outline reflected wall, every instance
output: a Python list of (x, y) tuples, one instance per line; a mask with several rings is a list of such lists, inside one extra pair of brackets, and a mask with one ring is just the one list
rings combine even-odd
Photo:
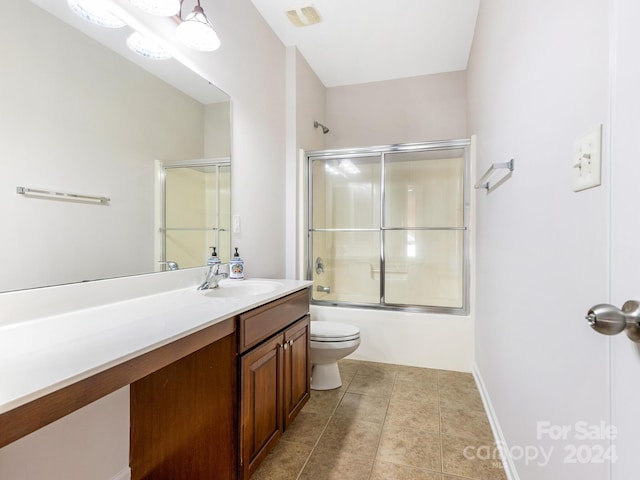
[[(3, 229), (0, 259), (4, 272), (0, 279), (0, 291), (5, 291), (151, 272), (156, 269), (154, 215), (154, 162), (203, 158), (206, 152), (216, 152), (212, 140), (204, 145), (208, 124), (227, 114), (226, 128), (215, 129), (227, 139), (219, 148), (229, 154), (229, 107), (219, 109), (206, 106), (164, 82), (29, 2), (8, 2), (0, 19), (0, 40), (3, 45), (3, 74), (0, 78), (0, 102), (3, 106), (0, 127), (3, 159), (0, 180), (0, 219)], [(111, 197), (108, 206), (16, 195), (17, 185)]]

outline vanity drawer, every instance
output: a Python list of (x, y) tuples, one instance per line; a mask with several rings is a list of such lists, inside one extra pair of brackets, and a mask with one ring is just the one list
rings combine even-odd
[(239, 353), (246, 351), (272, 335), (283, 329), (308, 313), (309, 309), (309, 289), (305, 289), (240, 315), (238, 327), (239, 341)]

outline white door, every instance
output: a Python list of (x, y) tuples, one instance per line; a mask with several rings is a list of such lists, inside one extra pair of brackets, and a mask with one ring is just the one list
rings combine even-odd
[[(640, 47), (640, 2), (636, 0), (613, 0), (612, 34), (612, 74), (611, 163), (611, 302), (619, 308), (627, 300), (640, 300), (640, 73), (640, 57), (637, 52)], [(611, 388), (612, 423), (617, 429), (617, 437), (614, 441), (618, 458), (612, 467), (613, 480), (626, 480), (640, 478), (640, 345), (632, 342), (623, 333), (611, 338)]]

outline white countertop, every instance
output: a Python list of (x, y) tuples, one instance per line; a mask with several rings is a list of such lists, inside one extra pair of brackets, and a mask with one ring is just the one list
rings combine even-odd
[(12, 323), (0, 324), (0, 414), (8, 411), (57, 390), (241, 313), (307, 287), (313, 283), (308, 281), (273, 279), (255, 279), (255, 281), (276, 282), (275, 289), (271, 292), (240, 297), (213, 298), (200, 292), (193, 286), (158, 293), (55, 314)]

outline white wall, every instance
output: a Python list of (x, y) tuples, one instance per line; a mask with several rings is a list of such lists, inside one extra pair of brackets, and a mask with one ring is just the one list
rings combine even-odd
[(608, 129), (608, 0), (516, 2), (505, 0), (482, 0), (468, 71), (469, 133), (477, 133), (478, 170), (481, 174), (491, 163), (515, 158), (514, 176), (490, 194), (477, 193), (477, 267), (476, 352), (477, 374), (487, 393), (500, 428), (509, 447), (556, 448), (547, 467), (534, 462), (516, 461), (518, 475), (521, 480), (561, 478), (608, 479), (606, 464), (565, 463), (567, 444), (582, 444), (571, 433), (565, 441), (552, 441), (548, 435), (537, 435), (537, 422), (574, 426), (579, 420), (594, 424), (607, 420), (607, 345), (585, 325), (584, 316), (590, 305), (607, 300), (607, 240), (609, 179), (605, 167), (602, 187), (578, 193), (572, 192), (572, 151), (574, 140), (596, 124), (605, 123), (605, 140)]

